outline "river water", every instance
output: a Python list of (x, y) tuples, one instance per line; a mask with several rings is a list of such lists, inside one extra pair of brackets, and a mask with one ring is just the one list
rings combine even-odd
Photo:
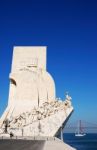
[(92, 133), (94, 134), (90, 133), (89, 133), (82, 137), (76, 137), (74, 133), (64, 133), (63, 138), (65, 143), (66, 143), (70, 145), (78, 150), (97, 150), (97, 134), (96, 134)]

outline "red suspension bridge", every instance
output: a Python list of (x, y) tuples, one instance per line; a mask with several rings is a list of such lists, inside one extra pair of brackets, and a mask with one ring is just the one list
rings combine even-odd
[(89, 132), (97, 133), (97, 124), (95, 123), (93, 123), (82, 120), (79, 120), (75, 122), (69, 123), (67, 123), (64, 129), (64, 132), (75, 132), (75, 130), (76, 130), (78, 125), (78, 121), (81, 121), (80, 122), (83, 129), (86, 133)]

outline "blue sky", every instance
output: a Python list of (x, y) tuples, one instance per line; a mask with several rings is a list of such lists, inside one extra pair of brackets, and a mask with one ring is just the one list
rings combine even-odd
[(75, 111), (70, 119), (72, 122), (80, 119), (92, 122), (97, 123), (96, 115), (97, 113), (97, 1), (95, 0), (60, 0), (55, 1), (53, 0), (8, 0), (1, 0), (0, 3), (0, 116), (7, 105), (8, 97), (9, 83), (9, 79), (8, 79), (11, 68), (13, 46), (31, 46), (36, 45), (40, 46), (44, 45), (48, 46), (47, 55), (47, 66), (48, 72), (50, 72), (55, 80), (56, 86), (57, 97), (64, 99), (64, 93), (68, 90), (72, 98)]

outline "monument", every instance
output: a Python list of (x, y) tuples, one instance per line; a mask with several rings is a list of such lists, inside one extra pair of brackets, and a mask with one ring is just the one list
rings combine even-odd
[[(34, 46), (28, 47), (24, 46), (20, 47), (15, 46), (13, 51), (13, 55), (11, 72), (9, 76), (10, 80), (10, 85), (9, 94), (8, 105), (0, 120), (1, 134), (6, 135), (6, 134), (11, 135), (15, 137), (35, 137), (43, 139), (41, 138), (50, 137), (48, 138), (56, 137), (64, 126), (67, 120), (70, 116), (73, 111), (73, 107), (71, 102), (71, 98), (67, 93), (66, 98), (66, 100), (59, 100), (56, 96), (55, 84), (53, 79), (51, 75), (47, 72), (46, 61), (46, 51), (47, 47), (43, 46)], [(3, 132), (6, 131), (6, 133)]]

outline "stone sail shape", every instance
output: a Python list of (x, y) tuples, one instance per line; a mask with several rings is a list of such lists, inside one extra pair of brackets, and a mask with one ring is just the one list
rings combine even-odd
[(0, 120), (1, 132), (1, 134), (5, 126), (4, 122), (8, 122), (8, 135), (12, 132), (14, 136), (39, 136), (43, 137), (47, 136), (52, 137), (57, 135), (61, 127), (62, 128), (63, 127), (66, 121), (72, 113), (73, 109), (71, 101), (71, 98), (67, 93), (65, 101), (57, 99), (56, 97), (55, 90), (55, 84), (53, 79), (51, 75), (47, 72), (46, 65), (46, 47), (42, 46), (43, 47), (14, 47), (12, 65), (11, 72), (9, 76), (10, 78), (10, 85), (9, 94), (8, 105), (5, 111)]
[(40, 106), (45, 102), (54, 101), (55, 99), (55, 84), (53, 79), (46, 69), (46, 47), (44, 46), (39, 46), (32, 47), (34, 46), (22, 47), (24, 46), (20, 47), (14, 47), (13, 54), (12, 67), (10, 75), (10, 86), (9, 95), (8, 106), (4, 114), (1, 119), (2, 120), (7, 117), (8, 118), (16, 116), (35, 107), (36, 108)]

